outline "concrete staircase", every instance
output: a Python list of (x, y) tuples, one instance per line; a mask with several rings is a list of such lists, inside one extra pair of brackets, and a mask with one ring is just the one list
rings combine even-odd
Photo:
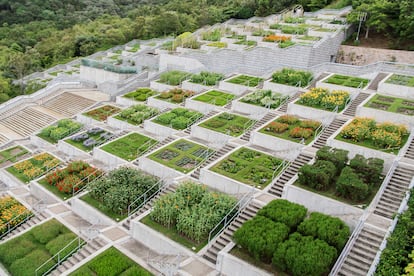
[(160, 192), (151, 199), (135, 213), (131, 215), (123, 221), (122, 225), (125, 229), (130, 230), (130, 222), (134, 219), (152, 208), (154, 202), (162, 196), (166, 194), (175, 192), (177, 188), (177, 186), (173, 185), (167, 185), (169, 186), (163, 188)]
[(369, 90), (376, 90), (378, 89), (378, 85), (380, 81), (381, 81), (389, 74), (385, 73), (379, 73), (371, 82), (368, 87)]
[(327, 139), (335, 132), (344, 125), (347, 121), (347, 119), (337, 118), (335, 118), (322, 132), (317, 139), (313, 144), (312, 147), (319, 149), (326, 145)]
[(316, 83), (329, 75), (330, 74), (325, 72), (321, 74), (317, 77), (317, 78), (313, 80), (309, 86), (309, 90), (310, 88), (314, 88), (316, 87)]
[(205, 167), (213, 162), (226, 154), (235, 148), (235, 146), (228, 144), (226, 144), (226, 145), (217, 151), (211, 156), (200, 166), (191, 174), (191, 178), (192, 177), (196, 179), (199, 179), (201, 169)]
[(95, 101), (73, 94), (69, 92), (65, 92), (43, 103), (42, 106), (43, 106), (57, 113), (61, 114), (65, 116), (70, 117), (84, 110), (90, 106), (96, 103)]
[(375, 207), (374, 213), (381, 216), (385, 217), (389, 219), (393, 219), (394, 214), (396, 214), (404, 197), (410, 183), (414, 175), (414, 169), (412, 168), (405, 167), (400, 164), (396, 168), (393, 173), (392, 176), (386, 186), (384, 191)]
[(240, 139), (245, 141), (249, 141), (250, 139), (251, 134), (252, 130), (256, 129), (260, 127), (269, 121), (274, 119), (277, 115), (277, 114), (270, 112), (268, 113), (258, 121), (255, 122), (252, 127), (241, 136)]
[(286, 113), (287, 111), (288, 105), (291, 101), (292, 102), (298, 98), (299, 98), (302, 93), (300, 92), (298, 92), (293, 95), (294, 96), (289, 97), (289, 99), (282, 105), (276, 110), (283, 113)]
[(217, 238), (207, 250), (204, 254), (203, 258), (214, 264), (216, 264), (218, 254), (224, 247), (230, 243), (233, 235), (236, 230), (241, 227), (244, 222), (253, 218), (261, 207), (257, 204), (252, 201), (240, 213), (230, 224)]
[(366, 223), (358, 234), (355, 241), (340, 267), (337, 275), (344, 276), (354, 275), (357, 276), (363, 276), (367, 275), (371, 265), (382, 242), (385, 235), (385, 233), (376, 228), (368, 226)]
[(410, 143), (404, 155), (404, 158), (414, 159), (414, 140), (413, 138), (410, 142), (409, 140)]
[(184, 133), (189, 134), (191, 133), (191, 126), (195, 124), (200, 121), (205, 120), (209, 118), (214, 116), (219, 113), (218, 111), (212, 110), (201, 118), (197, 120), (184, 130)]
[(10, 140), (5, 136), (1, 134), (0, 135), (0, 145), (4, 144)]
[(103, 247), (108, 243), (102, 239), (98, 237), (99, 238), (94, 238), (93, 240), (89, 241), (78, 251), (62, 263), (54, 270), (49, 274), (53, 276), (58, 276), (75, 266), (80, 262), (94, 253)]
[(313, 157), (313, 156), (303, 153), (300, 153), (296, 158), (283, 172), (277, 179), (275, 183), (274, 183), (267, 192), (271, 194), (278, 197), (281, 197), (283, 192), (283, 188), (286, 183), (297, 174), (300, 168), (301, 167), (305, 164), (309, 162)]
[(20, 225), (1, 239), (2, 241), (13, 238), (15, 236), (23, 231), (24, 231), (42, 222), (48, 218), (48, 216), (46, 213), (42, 212), (43, 213), (39, 213), (29, 219)]
[(0, 124), (6, 127), (15, 132), (23, 137), (29, 136), (50, 124), (57, 119), (45, 113), (39, 111), (32, 107), (27, 107), (6, 118), (1, 120)]
[(370, 94), (362, 92), (358, 94), (358, 95), (352, 102), (348, 107), (343, 113), (343, 115), (351, 116), (351, 117), (355, 116), (358, 105), (360, 104), (370, 96)]

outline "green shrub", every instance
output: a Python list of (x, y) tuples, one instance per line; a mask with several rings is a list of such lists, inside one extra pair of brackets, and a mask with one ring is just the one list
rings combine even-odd
[[(13, 276), (21, 276), (34, 275), (35, 270), (52, 256), (46, 252), (47, 251), (37, 249), (33, 251), (24, 257), (14, 261), (9, 270)], [(49, 267), (50, 267), (54, 264), (51, 261), (49, 266), (45, 266), (42, 270), (43, 273), (47, 271)]]
[[(36, 245), (33, 241), (26, 239), (13, 239), (4, 244), (0, 245), (0, 260), (4, 265), (9, 266), (15, 261), (22, 258), (28, 254), (32, 251), (36, 249)], [(25, 234), (21, 237), (27, 237), (28, 235), (29, 234)], [(12, 248), (14, 250), (9, 250)]]
[(383, 159), (375, 158), (370, 158), (366, 159), (363, 155), (357, 154), (354, 158), (350, 160), (350, 167), (358, 174), (363, 178), (365, 183), (369, 185), (377, 185), (381, 184), (382, 178), (381, 174), (383, 169), (384, 163)]
[(301, 184), (315, 189), (320, 191), (329, 189), (329, 188), (333, 182), (335, 175), (335, 166), (331, 161), (318, 160), (312, 165), (305, 164), (299, 169), (298, 180)]
[[(67, 245), (77, 237), (74, 233), (67, 233), (58, 236), (54, 239), (48, 242), (45, 247), (50, 253), (51, 255), (55, 255), (56, 254)], [(78, 243), (74, 242), (63, 251), (61, 253), (62, 256), (66, 256), (71, 251), (77, 247)]]
[(61, 233), (62, 233), (66, 230), (62, 224), (61, 224), (56, 220), (52, 220), (52, 221), (40, 225), (32, 229), (31, 233), (35, 239), (39, 242), (43, 244), (45, 244), (52, 240), (56, 237)]
[(291, 230), (295, 228), (302, 222), (306, 215), (307, 210), (304, 206), (294, 203), (288, 201), (283, 199), (274, 200), (261, 209), (259, 211), (257, 214), (268, 218), (276, 222), (282, 223), (288, 226)]
[(173, 70), (174, 71), (169, 71), (161, 74), (160, 77), (159, 82), (164, 83), (171, 85), (179, 85), (183, 81), (190, 77), (191, 75), (190, 73), (181, 71)]
[(190, 118), (182, 117), (178, 117), (171, 120), (171, 126), (176, 129), (180, 129), (181, 130), (187, 128), (187, 127), (191, 122)]
[(289, 239), (278, 246), (273, 256), (272, 263), (279, 269), (290, 273), (295, 276), (312, 275), (327, 275), (337, 256), (337, 250), (323, 241), (318, 239), (314, 240), (313, 237), (307, 236), (302, 236), (298, 233), (290, 235)]
[(112, 248), (108, 249), (105, 253), (96, 257), (89, 265), (90, 269), (91, 269), (98, 275), (118, 275), (131, 266), (131, 261), (123, 255), (119, 253), (119, 251), (112, 247)]
[(148, 276), (152, 275), (151, 273), (143, 269), (136, 266), (133, 266), (128, 269), (120, 274), (120, 276)]
[(316, 212), (312, 212), (310, 217), (301, 223), (298, 227), (298, 232), (305, 236), (313, 236), (313, 237), (324, 241), (333, 246), (340, 252), (345, 245), (349, 237), (350, 233), (349, 227), (341, 220), (338, 218)]
[(307, 29), (303, 27), (297, 27), (285, 25), (284, 24), (281, 28), (282, 33), (287, 34), (299, 34), (301, 35), (306, 33), (307, 31)]
[(293, 86), (300, 84), (300, 87), (305, 87), (309, 84), (313, 77), (312, 73), (310, 72), (300, 70), (296, 70), (288, 68), (283, 68), (282, 70), (274, 72), (272, 75), (272, 82), (288, 85)]
[(233, 237), (237, 244), (248, 251), (250, 255), (254, 257), (257, 260), (261, 260), (265, 262), (270, 262), (273, 254), (281, 242), (282, 242), (289, 236), (289, 229), (284, 223), (275, 222), (268, 218), (259, 215), (246, 222), (234, 233)]
[(219, 73), (209, 72), (204, 71), (197, 74), (191, 75), (190, 82), (202, 84), (209, 86), (212, 86), (217, 84), (217, 82), (223, 79), (224, 79), (224, 75)]
[(322, 160), (329, 161), (333, 163), (336, 169), (336, 175), (339, 175), (344, 167), (345, 167), (348, 161), (348, 151), (342, 149), (332, 148), (328, 146), (323, 147), (317, 151), (316, 155), (316, 159), (318, 160)]
[(357, 173), (355, 173), (351, 167), (345, 167), (339, 177), (336, 184), (336, 189), (339, 194), (344, 197), (354, 200), (362, 200), (367, 197), (369, 193), (369, 189), (368, 185), (363, 182), (359, 177)]

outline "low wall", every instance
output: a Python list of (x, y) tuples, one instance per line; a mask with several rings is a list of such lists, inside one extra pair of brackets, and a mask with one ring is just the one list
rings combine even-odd
[(142, 129), (138, 126), (140, 125), (133, 125), (128, 123), (128, 122), (114, 118), (115, 117), (108, 117), (107, 121), (107, 125), (114, 128), (124, 130), (137, 130)]
[(258, 131), (253, 131), (251, 134), (250, 141), (251, 143), (262, 147), (267, 148), (278, 153), (278, 156), (286, 157), (290, 156), (290, 152), (293, 150), (298, 149), (303, 149), (306, 145), (283, 139), (262, 133)]
[(78, 114), (77, 116), (76, 114), (76, 120), (81, 123), (88, 126), (98, 124), (101, 122), (89, 117), (82, 114)]
[(185, 174), (163, 165), (157, 162), (152, 160), (145, 156), (139, 158), (139, 168), (144, 171), (150, 174), (158, 177), (162, 179), (170, 179), (178, 177), (184, 176)]
[(225, 81), (220, 81), (219, 84), (219, 89), (227, 91), (235, 95), (239, 96), (250, 89), (254, 89), (254, 87), (250, 87), (242, 85), (230, 83)]
[(94, 148), (93, 151), (93, 158), (102, 162), (106, 165), (108, 166), (109, 170), (112, 170), (116, 168), (121, 165), (128, 163), (129, 162), (125, 160), (116, 156), (105, 151), (100, 148)]
[(48, 204), (52, 204), (56, 203), (61, 202), (61, 199), (56, 196), (40, 184), (35, 181), (31, 181), (29, 185), (30, 191), (31, 194), (35, 197), (39, 199), (44, 201), (44, 203)]
[(272, 110), (273, 109), (268, 109), (264, 107), (250, 104), (242, 102), (239, 100), (235, 100), (237, 101), (233, 101), (231, 108), (232, 111), (249, 114), (250, 115), (252, 115), (251, 118), (258, 120), (262, 118), (265, 114)]
[(71, 203), (71, 208), (73, 212), (85, 220), (92, 224), (105, 225), (115, 225), (115, 221), (114, 221), (96, 209), (85, 202), (77, 198), (70, 199)]
[(247, 193), (252, 190), (252, 186), (247, 185), (209, 170), (208, 168), (203, 168), (200, 172), (200, 176), (199, 178), (200, 182), (212, 188), (227, 194), (236, 194)]
[(193, 125), (191, 128), (191, 136), (207, 141), (210, 143), (215, 144), (223, 144), (223, 145), (229, 141), (229, 140), (237, 138), (228, 135), (205, 128), (197, 125)]
[(197, 93), (199, 93), (213, 88), (213, 86), (209, 86), (195, 83), (193, 83), (188, 80), (187, 80), (183, 82), (182, 81), (181, 87), (184, 89), (193, 91)]
[(7, 187), (14, 187), (22, 185), (22, 182), (21, 182), (16, 178), (4, 169), (7, 169), (5, 168), (1, 169), (0, 170), (0, 181), (1, 181), (6, 184)]
[(147, 104), (148, 106), (155, 107), (161, 110), (168, 108), (174, 109), (180, 107), (180, 106), (174, 103), (168, 102), (163, 100), (157, 99), (154, 97), (150, 97), (149, 99), (148, 97)]
[(362, 106), (358, 106), (356, 112), (356, 116), (361, 117), (367, 117), (372, 118), (379, 122), (391, 122), (397, 124), (402, 124), (406, 125), (409, 129), (411, 123), (412, 125), (414, 121), (414, 120), (413, 116), (405, 115), (397, 113), (380, 110)]
[(361, 92), (362, 89), (349, 87), (345, 86), (338, 85), (324, 82), (324, 80), (328, 79), (330, 77), (335, 74), (332, 74), (317, 82), (316, 85), (317, 88), (325, 88), (330, 90), (331, 91), (338, 90), (345, 91), (349, 92), (351, 97)]
[(280, 93), (284, 95), (289, 95), (297, 91), (298, 91), (298, 87), (281, 84), (272, 82), (270, 78), (269, 80), (264, 81), (263, 88), (263, 89), (268, 90), (272, 90), (272, 91)]
[(143, 102), (139, 102), (122, 96), (117, 96), (116, 99), (116, 104), (118, 104), (120, 105), (129, 107), (135, 105), (139, 104), (143, 104)]
[(80, 76), (82, 80), (90, 81), (95, 83), (98, 84), (105, 82), (110, 81), (116, 82), (124, 80), (134, 75), (135, 74), (120, 74), (104, 70), (86, 66), (81, 65), (80, 68)]
[(30, 136), (30, 139), (31, 143), (35, 145), (40, 148), (45, 148), (50, 147), (55, 145), (53, 144), (52, 144), (36, 135), (37, 134), (34, 134)]
[(218, 253), (216, 266), (216, 270), (220, 272), (220, 275), (233, 275), (254, 276), (269, 276), (274, 275), (252, 265), (228, 253), (222, 251)]
[(382, 94), (397, 97), (414, 100), (414, 87), (411, 87), (400, 85), (388, 83), (385, 82), (393, 75), (391, 74), (386, 78), (381, 81), (378, 85), (378, 87), (377, 91)]
[(288, 103), (287, 113), (290, 114), (296, 115), (300, 117), (320, 121), (320, 122), (324, 121), (328, 118), (330, 118), (337, 115), (338, 114), (332, 112), (314, 108), (302, 105), (296, 103), (299, 99), (295, 101), (290, 103)]
[(162, 92), (168, 91), (172, 89), (177, 88), (177, 86), (170, 85), (158, 82), (159, 81), (151, 81), (150, 84), (150, 88), (157, 91)]
[(72, 158), (85, 159), (89, 159), (91, 156), (87, 153), (67, 143), (63, 140), (59, 140), (58, 143), (57, 147), (59, 151), (61, 151)]
[(290, 184), (284, 186), (282, 198), (289, 200), (289, 201), (304, 205), (309, 211), (314, 212), (318, 212), (338, 217), (344, 221), (351, 229), (354, 229), (364, 212), (364, 210), (341, 202), (298, 187)]
[(166, 137), (171, 135), (177, 132), (179, 132), (180, 131), (154, 122), (150, 120), (145, 120), (144, 123), (144, 129), (149, 132), (160, 137)]
[(185, 100), (185, 107), (190, 109), (198, 111), (204, 114), (206, 114), (213, 110), (215, 110), (219, 108), (218, 106), (211, 104), (195, 100), (194, 100), (190, 98)]

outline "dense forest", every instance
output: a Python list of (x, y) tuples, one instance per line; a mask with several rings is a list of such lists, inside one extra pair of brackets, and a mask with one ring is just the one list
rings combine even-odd
[[(89, 55), (97, 51), (109, 48), (136, 39), (145, 39), (169, 35), (177, 35), (186, 31), (192, 31), (204, 25), (225, 21), (230, 18), (248, 18), (252, 16), (265, 16), (279, 11), (294, 4), (302, 4), (306, 10), (316, 10), (331, 4), (332, 0), (167, 0), (69, 0), (65, 1), (55, 0), (0, 0), (0, 102), (4, 102), (11, 97), (34, 90), (12, 85), (12, 79), (18, 79), (32, 72), (66, 62), (76, 57)], [(371, 10), (367, 24), (371, 28), (381, 30), (391, 37), (403, 38), (414, 34), (413, 6), (407, 4), (412, 0), (354, 0), (355, 8), (363, 7), (367, 1), (376, 3)], [(337, 6), (344, 6), (350, 4), (351, 0), (335, 0), (333, 4)], [(399, 20), (406, 20), (408, 24), (396, 24)], [(382, 13), (387, 15), (388, 20), (381, 20)]]

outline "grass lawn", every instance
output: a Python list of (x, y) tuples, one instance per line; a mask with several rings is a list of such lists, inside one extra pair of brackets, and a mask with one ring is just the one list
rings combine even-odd
[(365, 107), (367, 107), (381, 110), (391, 112), (407, 115), (414, 115), (414, 101), (410, 101), (405, 99), (386, 96), (376, 94), (370, 101), (365, 104)]
[(82, 150), (83, 151), (88, 152), (92, 151), (93, 148), (102, 144), (106, 142), (108, 140), (105, 138), (100, 136), (104, 133), (106, 133), (109, 135), (113, 135), (110, 133), (105, 131), (100, 133), (94, 134), (88, 134), (89, 137), (87, 138), (91, 138), (93, 139), (98, 143), (92, 146), (85, 146), (83, 143), (86, 139), (78, 141), (74, 140), (71, 138), (64, 140), (66, 142)]
[(166, 147), (162, 148), (149, 156), (148, 158), (183, 173), (187, 173), (191, 171), (213, 151), (205, 147), (182, 139)]
[(107, 207), (97, 200), (93, 198), (88, 194), (87, 194), (79, 198), (101, 212), (112, 219), (116, 221), (120, 221), (126, 218), (127, 216), (127, 214), (121, 215), (118, 214), (107, 208)]
[(144, 102), (150, 97), (158, 94), (159, 93), (149, 88), (141, 88), (126, 94), (123, 97), (137, 101)]
[(212, 90), (193, 98), (193, 100), (199, 101), (219, 106), (223, 106), (227, 104), (227, 103), (235, 98), (235, 95), (234, 95), (216, 90)]
[(255, 122), (249, 118), (236, 115), (228, 113), (222, 113), (198, 125), (199, 126), (219, 132), (223, 133), (227, 135), (237, 137), (244, 133), (245, 130)]
[(283, 168), (278, 166), (282, 164), (283, 160), (271, 156), (257, 151), (246, 148), (241, 148), (222, 160), (210, 169), (213, 171), (243, 183), (262, 189), (266, 187), (281, 171)]
[(28, 150), (20, 146), (16, 146), (3, 150), (4, 151), (0, 151), (0, 164), (1, 164), (8, 161), (13, 163), (17, 161), (18, 159), (18, 157), (20, 157), (28, 153)]
[(118, 249), (111, 247), (106, 250), (70, 274), (68, 275), (75, 276), (93, 275), (100, 276), (117, 276), (119, 275), (124, 276), (131, 275), (144, 276), (148, 276), (152, 275), (150, 272), (143, 268), (128, 257), (122, 253)]
[(85, 113), (84, 114), (84, 115), (92, 118), (98, 121), (105, 121), (107, 118), (108, 117), (113, 115), (121, 110), (120, 108), (109, 105), (105, 105), (105, 106), (100, 107), (89, 111)]
[(394, 74), (389, 78), (387, 79), (386, 83), (387, 83), (406, 86), (410, 87), (414, 87), (414, 78), (413, 76), (409, 76)]
[(150, 147), (158, 143), (158, 141), (137, 133), (132, 133), (124, 137), (116, 140), (102, 147), (101, 149), (121, 158), (128, 161), (132, 161), (138, 157)]
[(252, 46), (256, 46), (257, 44), (257, 42), (256, 41), (248, 40), (241, 40), (236, 42), (233, 44), (241, 45)]
[[(148, 214), (147, 216), (142, 219), (141, 222), (146, 225), (158, 232), (162, 233), (163, 235), (180, 244), (186, 247), (195, 252), (197, 252), (203, 248), (208, 242), (208, 238), (198, 243), (194, 241), (193, 241), (179, 233), (175, 227), (168, 228), (152, 220)], [(195, 247), (195, 250), (192, 250), (192, 247)]]
[(255, 87), (264, 79), (257, 77), (245, 75), (240, 75), (227, 80), (226, 81), (226, 82), (242, 85), (250, 87)]
[(383, 151), (381, 152), (389, 153), (397, 155), (400, 149), (404, 146), (408, 139), (408, 135), (403, 136), (402, 139), (401, 146), (397, 149), (384, 149), (380, 148), (374, 144), (372, 140), (368, 140), (360, 141), (356, 142), (350, 139), (346, 139), (341, 136), (341, 134), (338, 134), (335, 138), (335, 139), (349, 143), (359, 146), (361, 146), (369, 148), (376, 150)]
[[(35, 227), (29, 231), (0, 245), (0, 260), (4, 267), (13, 275), (35, 275), (35, 270), (46, 261), (53, 256), (70, 242), (76, 238), (76, 235), (55, 219), (53, 219)], [(40, 276), (56, 263), (52, 261), (41, 270)], [(77, 247), (77, 243), (75, 243), (62, 253), (65, 255), (75, 248)]]
[(355, 88), (359, 87), (364, 88), (368, 84), (370, 80), (368, 79), (361, 78), (336, 74), (335, 74), (330, 77), (323, 82), (327, 83), (345, 86)]

